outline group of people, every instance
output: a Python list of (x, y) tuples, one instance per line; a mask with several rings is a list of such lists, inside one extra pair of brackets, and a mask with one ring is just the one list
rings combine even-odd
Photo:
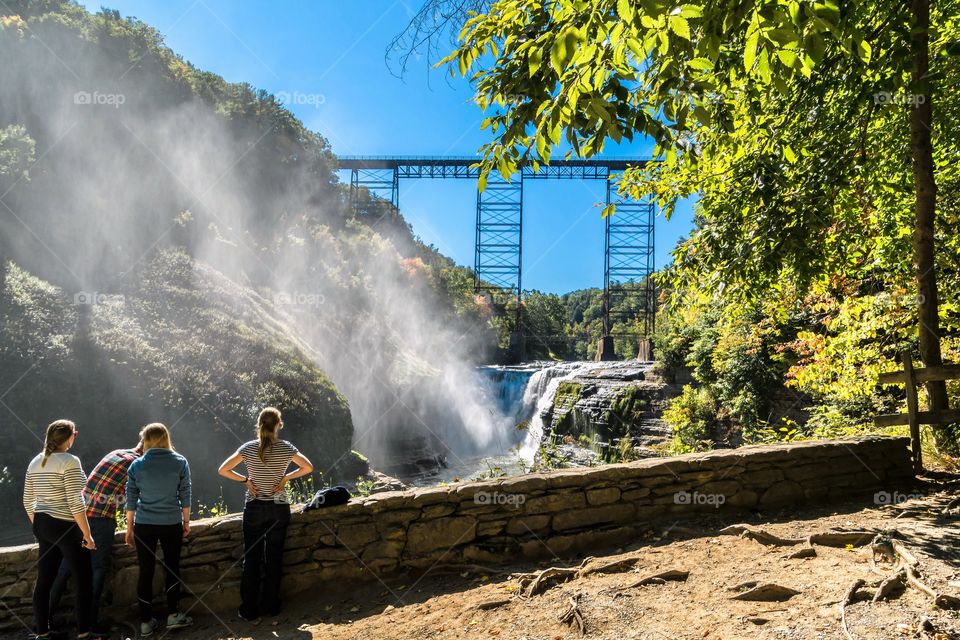
[[(192, 619), (179, 609), (181, 582), (179, 566), (182, 546), (190, 532), (192, 493), (190, 467), (186, 458), (175, 451), (167, 427), (157, 422), (143, 427), (136, 447), (112, 451), (102, 458), (88, 478), (83, 472), (80, 460), (69, 452), (80, 432), (70, 420), (57, 420), (47, 427), (43, 451), (30, 462), (26, 473), (23, 500), (39, 549), (38, 574), (33, 596), (36, 639), (50, 639), (50, 614), (57, 606), (71, 576), (74, 584), (76, 621), (79, 640), (108, 638), (99, 620), (99, 605), (111, 564), (118, 506), (124, 505), (126, 516), (125, 544), (136, 549), (139, 571), (137, 585), (141, 637), (151, 637), (160, 625), (153, 612), (153, 582), (159, 544), (165, 574), (166, 630), (191, 626)], [(240, 618), (256, 623), (261, 615), (279, 614), (282, 555), (291, 508), (285, 489), (288, 481), (312, 473), (312, 463), (289, 442), (278, 437), (283, 425), (281, 411), (269, 406), (260, 412), (256, 426), (257, 438), (241, 445), (219, 468), (219, 475), (246, 485), (243, 525), (244, 552), (242, 569)], [(245, 476), (235, 471), (242, 463)]]

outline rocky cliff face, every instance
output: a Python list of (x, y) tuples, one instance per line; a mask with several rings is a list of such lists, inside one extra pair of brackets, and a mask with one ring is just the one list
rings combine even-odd
[(655, 373), (651, 364), (633, 362), (610, 362), (602, 366), (585, 368), (570, 378), (559, 383), (552, 407), (546, 415), (542, 415), (547, 432), (552, 430), (555, 436), (569, 436), (590, 446), (602, 454), (612, 448), (629, 447), (635, 457), (651, 457), (670, 439), (670, 428), (661, 417), (666, 402), (679, 393), (681, 385), (666, 380)]

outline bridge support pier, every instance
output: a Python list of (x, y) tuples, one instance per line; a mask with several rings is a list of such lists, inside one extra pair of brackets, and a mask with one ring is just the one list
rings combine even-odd
[(614, 312), (614, 306), (635, 307), (639, 297), (642, 319), (643, 331), (638, 348), (638, 359), (647, 360), (652, 354), (650, 339), (653, 333), (656, 310), (656, 291), (651, 277), (654, 271), (654, 234), (655, 206), (653, 202), (638, 201), (626, 196), (619, 198), (615, 203), (616, 188), (613, 174), (607, 176), (606, 205), (616, 204), (616, 213), (605, 218), (605, 243), (603, 309), (603, 336), (598, 347), (597, 360), (616, 360), (612, 334), (614, 322), (628, 320), (623, 315), (625, 309)]
[(519, 364), (525, 361), (526, 357), (525, 344), (525, 339), (522, 330), (516, 329), (510, 332), (507, 356), (508, 364)]
[(614, 339), (612, 335), (605, 335), (599, 338), (596, 355), (596, 361), (611, 361), (618, 360), (614, 347)]

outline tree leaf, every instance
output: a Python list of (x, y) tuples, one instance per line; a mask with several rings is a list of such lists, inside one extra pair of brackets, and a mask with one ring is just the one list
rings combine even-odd
[(759, 39), (759, 31), (753, 30), (748, 37), (745, 45), (744, 54), (744, 67), (747, 72), (752, 71), (756, 58)]
[(797, 64), (798, 56), (795, 51), (788, 49), (781, 49), (777, 51), (777, 56), (784, 65), (789, 68), (793, 68)]
[(537, 71), (540, 67), (542, 62), (542, 50), (536, 47), (531, 47), (528, 53), (528, 64), (529, 74), (531, 77), (535, 75)]
[(712, 70), (714, 67), (714, 63), (707, 58), (701, 57), (697, 57), (688, 61), (687, 64), (690, 67), (694, 69), (706, 71)]
[(673, 15), (669, 17), (669, 27), (675, 34), (689, 41), (691, 38), (690, 30), (688, 21), (680, 15)]

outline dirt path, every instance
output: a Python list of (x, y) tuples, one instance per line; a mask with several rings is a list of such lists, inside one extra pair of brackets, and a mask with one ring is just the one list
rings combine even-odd
[[(839, 619), (839, 604), (855, 579), (867, 582), (862, 592), (870, 596), (883, 576), (873, 569), (871, 549), (815, 546), (816, 557), (787, 559), (789, 553), (802, 547), (765, 546), (753, 540), (718, 533), (731, 523), (708, 517), (698, 522), (680, 522), (651, 531), (647, 539), (595, 560), (592, 564), (622, 559), (636, 560), (636, 569), (627, 573), (594, 574), (554, 586), (542, 594), (521, 600), (517, 581), (509, 572), (529, 572), (546, 566), (516, 565), (499, 574), (465, 570), (431, 571), (421, 578), (399, 578), (369, 584), (348, 592), (332, 583), (290, 601), (282, 617), (253, 626), (232, 615), (198, 615), (195, 628), (166, 636), (178, 640), (208, 640), (214, 638), (323, 640), (503, 638), (513, 640), (566, 640), (580, 637), (579, 631), (557, 620), (577, 597), (588, 638), (631, 639), (845, 639)], [(960, 512), (941, 513), (953, 494), (940, 487), (935, 492), (892, 507), (876, 508), (870, 500), (792, 514), (756, 514), (746, 522), (782, 537), (799, 537), (832, 529), (881, 531), (895, 530), (917, 556), (924, 579), (937, 590), (960, 595)], [(960, 638), (960, 615), (933, 607), (929, 597), (910, 587), (898, 598), (883, 602), (860, 601), (846, 608), (847, 625), (856, 640), (907, 638)], [(779, 584), (800, 592), (785, 602), (744, 602), (732, 600), (730, 587), (749, 580)], [(689, 570), (688, 580), (623, 589), (639, 577), (669, 569)], [(917, 627), (927, 617), (937, 630), (923, 635)], [(488, 610), (478, 610), (477, 605), (500, 600), (506, 603)], [(576, 566), (580, 561), (557, 562), (553, 565)], [(889, 573), (891, 565), (879, 564), (880, 572)]]

